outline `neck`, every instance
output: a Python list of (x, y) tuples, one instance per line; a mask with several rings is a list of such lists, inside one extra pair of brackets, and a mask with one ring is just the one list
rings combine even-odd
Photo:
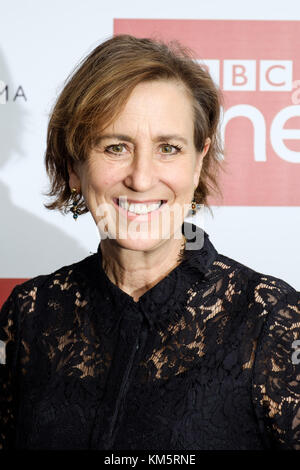
[(102, 262), (102, 266), (109, 279), (122, 290), (131, 296), (136, 301), (142, 295), (170, 273), (180, 262), (180, 255), (184, 249), (185, 245), (185, 240), (183, 235), (181, 239), (172, 238), (168, 240), (164, 240), (159, 246), (154, 249), (145, 251), (136, 251), (121, 247), (114, 240), (106, 239), (101, 242)]

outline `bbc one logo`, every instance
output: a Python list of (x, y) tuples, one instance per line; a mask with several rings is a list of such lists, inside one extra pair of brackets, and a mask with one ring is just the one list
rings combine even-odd
[(15, 88), (14, 88), (8, 84), (1, 80), (0, 81), (0, 104), (6, 104), (9, 102), (16, 102), (21, 100), (23, 101), (27, 101), (27, 98), (24, 91), (23, 87), (20, 85)]
[(300, 166), (300, 99), (299, 21), (211, 20), (174, 20), (130, 19), (114, 19), (114, 34), (133, 34), (139, 37), (150, 37), (159, 33), (160, 37), (168, 41), (175, 39), (193, 50), (200, 63), (206, 65), (215, 81), (222, 91), (224, 98), (221, 123), (221, 128), (225, 151), (224, 156), (226, 172), (220, 172), (220, 185), (222, 189), (223, 199), (210, 200), (211, 205), (240, 206), (300, 206), (300, 196), (299, 174)]
[[(292, 60), (224, 60), (222, 63), (222, 72), (223, 80), (222, 87), (224, 91), (292, 91), (292, 74), (293, 64)], [(204, 62), (216, 83), (220, 86), (221, 60), (205, 60)], [(257, 74), (259, 78), (257, 81)]]
[[(254, 131), (254, 161), (263, 162), (267, 160), (266, 146), (267, 142), (267, 126), (265, 116), (266, 112), (265, 99), (258, 100), (257, 92), (269, 93), (273, 92), (277, 93), (282, 92), (289, 93), (286, 102), (287, 106), (281, 107), (272, 118), (269, 130), (269, 141), (275, 153), (284, 160), (291, 163), (300, 163), (300, 152), (291, 149), (284, 143), (288, 140), (300, 139), (300, 129), (286, 128), (286, 124), (289, 119), (300, 116), (300, 80), (293, 81), (293, 60), (205, 60), (199, 62), (208, 70), (216, 84), (222, 89), (229, 102), (231, 92), (239, 93), (239, 103), (228, 107), (223, 113), (222, 130), (224, 135), (227, 123), (237, 117), (244, 117), (251, 121)], [(252, 99), (251, 92), (255, 92)]]

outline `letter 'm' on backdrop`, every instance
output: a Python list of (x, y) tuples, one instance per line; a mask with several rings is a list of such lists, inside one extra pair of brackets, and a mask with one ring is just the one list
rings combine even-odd
[(46, 202), (47, 179), (44, 167), (47, 121), (51, 108), (67, 77), (80, 60), (98, 44), (114, 34), (131, 34), (141, 37), (151, 37), (170, 41), (176, 39), (195, 52), (195, 59), (208, 69), (225, 96), (221, 127), (225, 148), (226, 173), (221, 174), (222, 199), (210, 199), (214, 217), (205, 212), (199, 215), (197, 221), (208, 233), (217, 250), (261, 272), (282, 278), (299, 290), (300, 238), (300, 62), (299, 48), (300, 26), (300, 5), (298, 1), (288, 0), (273, 10), (255, 0), (246, 9), (233, 0), (209, 2), (152, 1), (151, 5), (115, 0), (106, 5), (96, 0), (88, 0), (82, 5), (69, 1), (30, 2), (31, 8), (27, 4), (12, 0), (3, 7), (0, 22), (0, 187), (1, 204), (0, 235), (0, 307), (15, 285), (31, 277), (52, 272), (60, 267), (80, 260), (97, 250), (99, 234), (90, 214), (83, 215), (75, 222), (72, 216), (47, 211), (42, 204)]

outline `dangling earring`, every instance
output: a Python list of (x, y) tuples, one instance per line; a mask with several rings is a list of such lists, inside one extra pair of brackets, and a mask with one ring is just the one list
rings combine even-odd
[(70, 210), (73, 214), (73, 216), (74, 220), (78, 220), (77, 219), (80, 214), (80, 212), (78, 208), (78, 204), (81, 197), (81, 195), (79, 194), (77, 194), (77, 192), (76, 188), (72, 188), (71, 192), (74, 199), (73, 204)]
[(192, 216), (196, 215), (197, 209), (197, 204), (195, 200), (194, 200), (191, 202)]

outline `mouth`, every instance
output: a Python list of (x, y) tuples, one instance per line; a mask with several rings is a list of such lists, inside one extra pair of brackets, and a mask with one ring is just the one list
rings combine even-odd
[(160, 211), (163, 206), (167, 203), (167, 200), (158, 200), (140, 201), (140, 202), (128, 199), (125, 196), (120, 198), (113, 198), (114, 205), (118, 207), (119, 211), (126, 213), (127, 217), (131, 218), (135, 218), (141, 216), (146, 216), (151, 215)]

